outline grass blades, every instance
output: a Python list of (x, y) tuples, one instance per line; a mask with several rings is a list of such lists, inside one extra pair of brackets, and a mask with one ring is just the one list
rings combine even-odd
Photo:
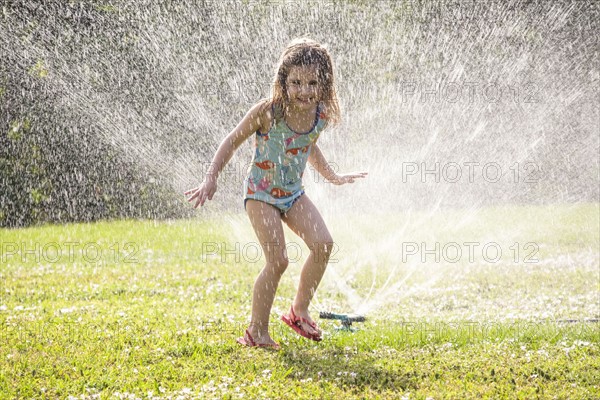
[[(338, 289), (335, 279), (343, 279), (359, 300), (368, 294), (382, 301), (371, 304), (366, 322), (355, 324), (357, 332), (336, 331), (336, 321), (318, 320), (325, 333), (321, 343), (304, 340), (277, 319), (290, 305), (302, 260), (292, 265), (282, 280), (273, 309), (270, 334), (283, 346), (280, 352), (240, 347), (234, 340), (243, 334), (250, 313), (251, 289), (262, 262), (251, 247), (243, 217), (224, 217), (218, 220), (155, 221), (118, 221), (1, 231), (0, 304), (0, 398), (153, 399), (229, 398), (360, 399), (598, 398), (600, 369), (599, 325), (584, 318), (597, 318), (598, 270), (598, 205), (527, 207), (483, 210), (468, 222), (462, 212), (425, 218), (439, 223), (432, 229), (409, 225), (403, 233), (412, 240), (463, 241), (486, 236), (502, 244), (526, 240), (540, 244), (539, 264), (511, 263), (510, 252), (506, 263), (428, 263), (409, 269), (401, 262), (392, 283), (404, 280), (384, 302), (378, 293), (395, 266), (389, 252), (382, 255), (378, 273), (363, 265), (352, 268), (351, 259), (360, 255), (354, 232), (345, 229), (343, 219), (330, 218), (332, 231), (340, 242), (339, 264), (331, 264), (314, 305), (318, 308), (354, 312), (352, 297)], [(377, 238), (377, 232), (393, 233), (409, 217), (401, 214), (371, 226), (367, 219), (359, 219), (367, 234)], [(460, 228), (451, 222), (464, 220)]]

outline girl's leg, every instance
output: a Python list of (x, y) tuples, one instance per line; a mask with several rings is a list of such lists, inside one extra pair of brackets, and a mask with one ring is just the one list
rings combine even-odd
[(266, 203), (250, 199), (246, 203), (246, 209), (250, 220), (265, 255), (266, 264), (256, 280), (254, 286), (252, 305), (252, 314), (249, 332), (257, 343), (273, 343), (268, 332), (269, 317), (272, 305), (280, 279), (288, 265), (288, 259), (285, 253), (285, 240), (280, 211), (275, 207)]
[[(289, 211), (282, 216), (283, 221), (300, 237), (302, 238), (310, 250), (310, 254), (302, 268), (298, 290), (293, 305), (294, 311), (297, 316), (305, 318), (310, 321), (313, 322), (308, 313), (308, 307), (325, 271), (334, 243), (322, 217), (308, 196), (304, 194), (296, 202)], [(318, 333), (307, 324), (303, 324), (303, 329), (313, 334)]]

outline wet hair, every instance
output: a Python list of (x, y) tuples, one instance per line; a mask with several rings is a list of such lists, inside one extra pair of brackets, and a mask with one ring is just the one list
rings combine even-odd
[(335, 89), (332, 59), (325, 46), (309, 38), (304, 37), (293, 39), (284, 50), (280, 58), (276, 68), (272, 89), (272, 103), (281, 104), (284, 113), (289, 103), (287, 92), (286, 81), (291, 67), (296, 66), (302, 67), (309, 66), (314, 66), (316, 67), (321, 96), (319, 100), (323, 102), (326, 108), (326, 112), (329, 123), (336, 124), (340, 122), (340, 110)]

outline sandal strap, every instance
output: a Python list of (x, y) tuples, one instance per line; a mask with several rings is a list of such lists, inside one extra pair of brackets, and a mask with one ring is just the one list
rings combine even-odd
[(248, 329), (246, 329), (246, 334), (248, 338), (249, 342), (251, 346), (256, 346), (256, 344), (253, 339)]
[(290, 310), (290, 315), (292, 319), (292, 322), (297, 325), (299, 321), (300, 322), (303, 322), (307, 324), (312, 328), (316, 330), (318, 330), (318, 328), (315, 322), (311, 322), (306, 319), (302, 317), (298, 317), (294, 312), (293, 309), (293, 305)]

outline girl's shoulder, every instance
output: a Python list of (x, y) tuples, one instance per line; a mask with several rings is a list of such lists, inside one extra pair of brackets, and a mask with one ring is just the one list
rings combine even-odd
[(268, 98), (263, 98), (257, 102), (254, 106), (258, 109), (261, 114), (271, 110), (272, 104), (272, 100)]
[(275, 116), (274, 104), (272, 99), (267, 98), (263, 98), (254, 106), (257, 110), (261, 128), (260, 129), (261, 132), (268, 132), (270, 129)]

